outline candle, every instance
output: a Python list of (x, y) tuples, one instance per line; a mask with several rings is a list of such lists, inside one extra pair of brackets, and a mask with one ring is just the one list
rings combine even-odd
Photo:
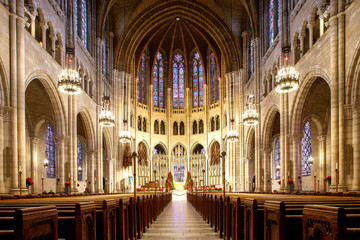
[(21, 165), (19, 165), (19, 172), (21, 172), (21, 169), (22, 171)]
[(338, 168), (338, 162), (336, 162), (336, 171)]
[(290, 172), (288, 170), (288, 176), (290, 176)]
[(44, 178), (44, 175), (42, 173), (42, 178)]
[(69, 172), (68, 177), (71, 178), (71, 174)]

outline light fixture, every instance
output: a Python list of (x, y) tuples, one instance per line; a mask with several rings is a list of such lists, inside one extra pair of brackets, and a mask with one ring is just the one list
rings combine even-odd
[(287, 93), (292, 92), (298, 89), (299, 85), (299, 79), (300, 75), (297, 72), (294, 67), (290, 66), (289, 65), (289, 58), (288, 53), (290, 48), (289, 47), (285, 47), (283, 48), (284, 58), (284, 65), (278, 72), (275, 78), (275, 83), (276, 91), (280, 93)]
[(58, 87), (60, 91), (66, 94), (71, 95), (76, 95), (80, 94), (82, 90), (81, 85), (81, 79), (77, 71), (72, 69), (64, 69), (59, 76), (58, 81)]
[(99, 117), (99, 124), (103, 127), (111, 127), (115, 125), (115, 118), (113, 115), (113, 113), (109, 110), (110, 98), (111, 97), (107, 96), (104, 95), (102, 99), (102, 111)]
[(44, 166), (45, 168), (49, 166), (49, 162), (48, 159), (45, 159), (44, 162)]
[(79, 165), (78, 170), (78, 174), (81, 174), (82, 173), (82, 169)]
[(258, 114), (255, 109), (255, 99), (254, 95), (250, 94), (247, 98), (248, 98), (247, 105), (247, 109), (246, 109), (244, 114), (243, 115), (243, 124), (246, 125), (254, 125), (258, 124), (258, 118), (259, 118)]
[(235, 123), (233, 119), (231, 121), (231, 129), (228, 131), (227, 136), (228, 141), (233, 142), (234, 142), (238, 141), (239, 137), (238, 138), (238, 133), (235, 129)]
[(313, 157), (311, 155), (308, 160), (309, 165), (312, 166), (314, 161)]

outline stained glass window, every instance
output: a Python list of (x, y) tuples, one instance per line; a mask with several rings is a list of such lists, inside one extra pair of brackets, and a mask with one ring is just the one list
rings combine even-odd
[[(77, 145), (77, 179), (78, 181), (82, 181), (82, 174), (83, 170), (82, 172), (83, 166), (83, 148), (80, 138), (78, 138)], [(81, 168), (81, 171), (78, 170)]]
[(277, 20), (277, 35), (280, 31), (280, 16), (281, 18), (280, 12), (280, 8), (281, 0), (276, 0), (277, 2), (277, 10), (276, 12), (277, 16), (276, 14)]
[(177, 180), (178, 180), (178, 164), (175, 164), (174, 167), (174, 179)]
[(161, 53), (159, 51), (155, 60), (153, 75), (153, 81), (154, 101), (154, 106), (164, 107), (165, 104), (164, 99), (164, 61)]
[(86, 0), (81, 0), (81, 14), (80, 12), (81, 19), (81, 29), (80, 27), (81, 35), (81, 39), (83, 43), (86, 47), (88, 46), (87, 41), (87, 8), (87, 4)]
[(269, 45), (271, 45), (274, 40), (275, 35), (274, 34), (274, 0), (269, 0), (268, 12), (269, 22), (269, 31), (268, 35), (269, 39)]
[(48, 160), (49, 164), (47, 168), (46, 169), (46, 177), (49, 178), (55, 178), (55, 158), (56, 160), (55, 153), (55, 142), (53, 138), (54, 137), (54, 133), (53, 128), (51, 124), (48, 124), (47, 126), (46, 137), (46, 159)]
[(145, 54), (143, 54), (141, 60), (139, 67), (138, 78), (137, 96), (139, 102), (144, 103), (145, 103), (145, 79), (146, 69)]
[(108, 55), (107, 44), (107, 39), (105, 38), (104, 37), (103, 53), (103, 71), (105, 78), (107, 78), (108, 72), (108, 68), (107, 64), (108, 64), (107, 60), (108, 56), (106, 55)]
[(274, 159), (275, 175), (275, 179), (280, 179), (281, 160), (280, 149), (280, 139), (278, 136), (275, 141), (274, 152)]
[(309, 163), (309, 159), (311, 155), (312, 151), (311, 144), (311, 130), (309, 121), (307, 121), (304, 126), (303, 130), (302, 147), (302, 176), (311, 175), (311, 167)]
[(254, 70), (254, 44), (252, 36), (249, 41), (250, 41), (249, 48), (249, 60), (250, 70), (250, 74), (251, 76)]
[(184, 169), (185, 171), (184, 166), (184, 164), (180, 164), (180, 180), (183, 181), (185, 180), (184, 175)]
[(173, 63), (173, 70), (172, 68), (173, 76), (173, 107), (178, 107), (183, 108), (184, 106), (185, 84), (184, 75), (184, 60), (182, 55), (180, 54), (176, 54), (173, 58), (172, 65)]
[(203, 67), (202, 63), (200, 59), (200, 56), (198, 52), (197, 51), (194, 55), (193, 62), (193, 106), (195, 107), (204, 105), (203, 104), (203, 93), (204, 95), (203, 86), (204, 81), (203, 76)]
[(210, 71), (211, 77), (210, 75), (211, 83), (212, 101), (217, 101), (219, 98), (220, 91), (219, 87), (218, 70), (217, 63), (215, 57), (216, 56), (212, 53), (210, 56)]

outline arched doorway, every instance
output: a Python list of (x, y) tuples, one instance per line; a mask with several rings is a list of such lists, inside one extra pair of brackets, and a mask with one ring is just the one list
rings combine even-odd
[(185, 171), (187, 168), (187, 159), (185, 147), (179, 143), (173, 147), (172, 154), (172, 166), (173, 176), (174, 182), (181, 182), (185, 181)]
[(193, 148), (192, 153), (190, 157), (190, 173), (193, 180), (194, 187), (198, 187), (202, 185), (203, 185), (204, 177), (203, 170), (206, 170), (206, 166), (205, 161), (206, 161), (205, 154), (205, 150), (202, 144), (195, 144), (197, 145)]
[(166, 179), (168, 171), (168, 159), (165, 148), (162, 144), (158, 144), (154, 147), (153, 152), (153, 170), (156, 170), (157, 174), (156, 173), (157, 182), (159, 182), (159, 184), (162, 188), (165, 184), (165, 180), (163, 179)]
[(148, 153), (146, 144), (144, 142), (140, 142), (138, 145), (138, 170), (138, 181), (139, 185), (145, 185), (146, 182), (150, 181), (150, 167), (148, 163)]

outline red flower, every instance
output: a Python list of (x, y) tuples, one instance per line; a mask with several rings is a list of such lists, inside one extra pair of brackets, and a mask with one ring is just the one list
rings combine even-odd
[(280, 179), (277, 183), (280, 185), (281, 185), (281, 181)]
[(288, 182), (288, 184), (293, 184), (293, 180), (289, 179)]
[(65, 185), (66, 187), (70, 187), (70, 183), (68, 182), (66, 182)]
[(80, 186), (78, 182), (77, 185), (78, 188)]
[(29, 176), (26, 180), (26, 185), (29, 186), (33, 185), (34, 183), (30, 177)]

